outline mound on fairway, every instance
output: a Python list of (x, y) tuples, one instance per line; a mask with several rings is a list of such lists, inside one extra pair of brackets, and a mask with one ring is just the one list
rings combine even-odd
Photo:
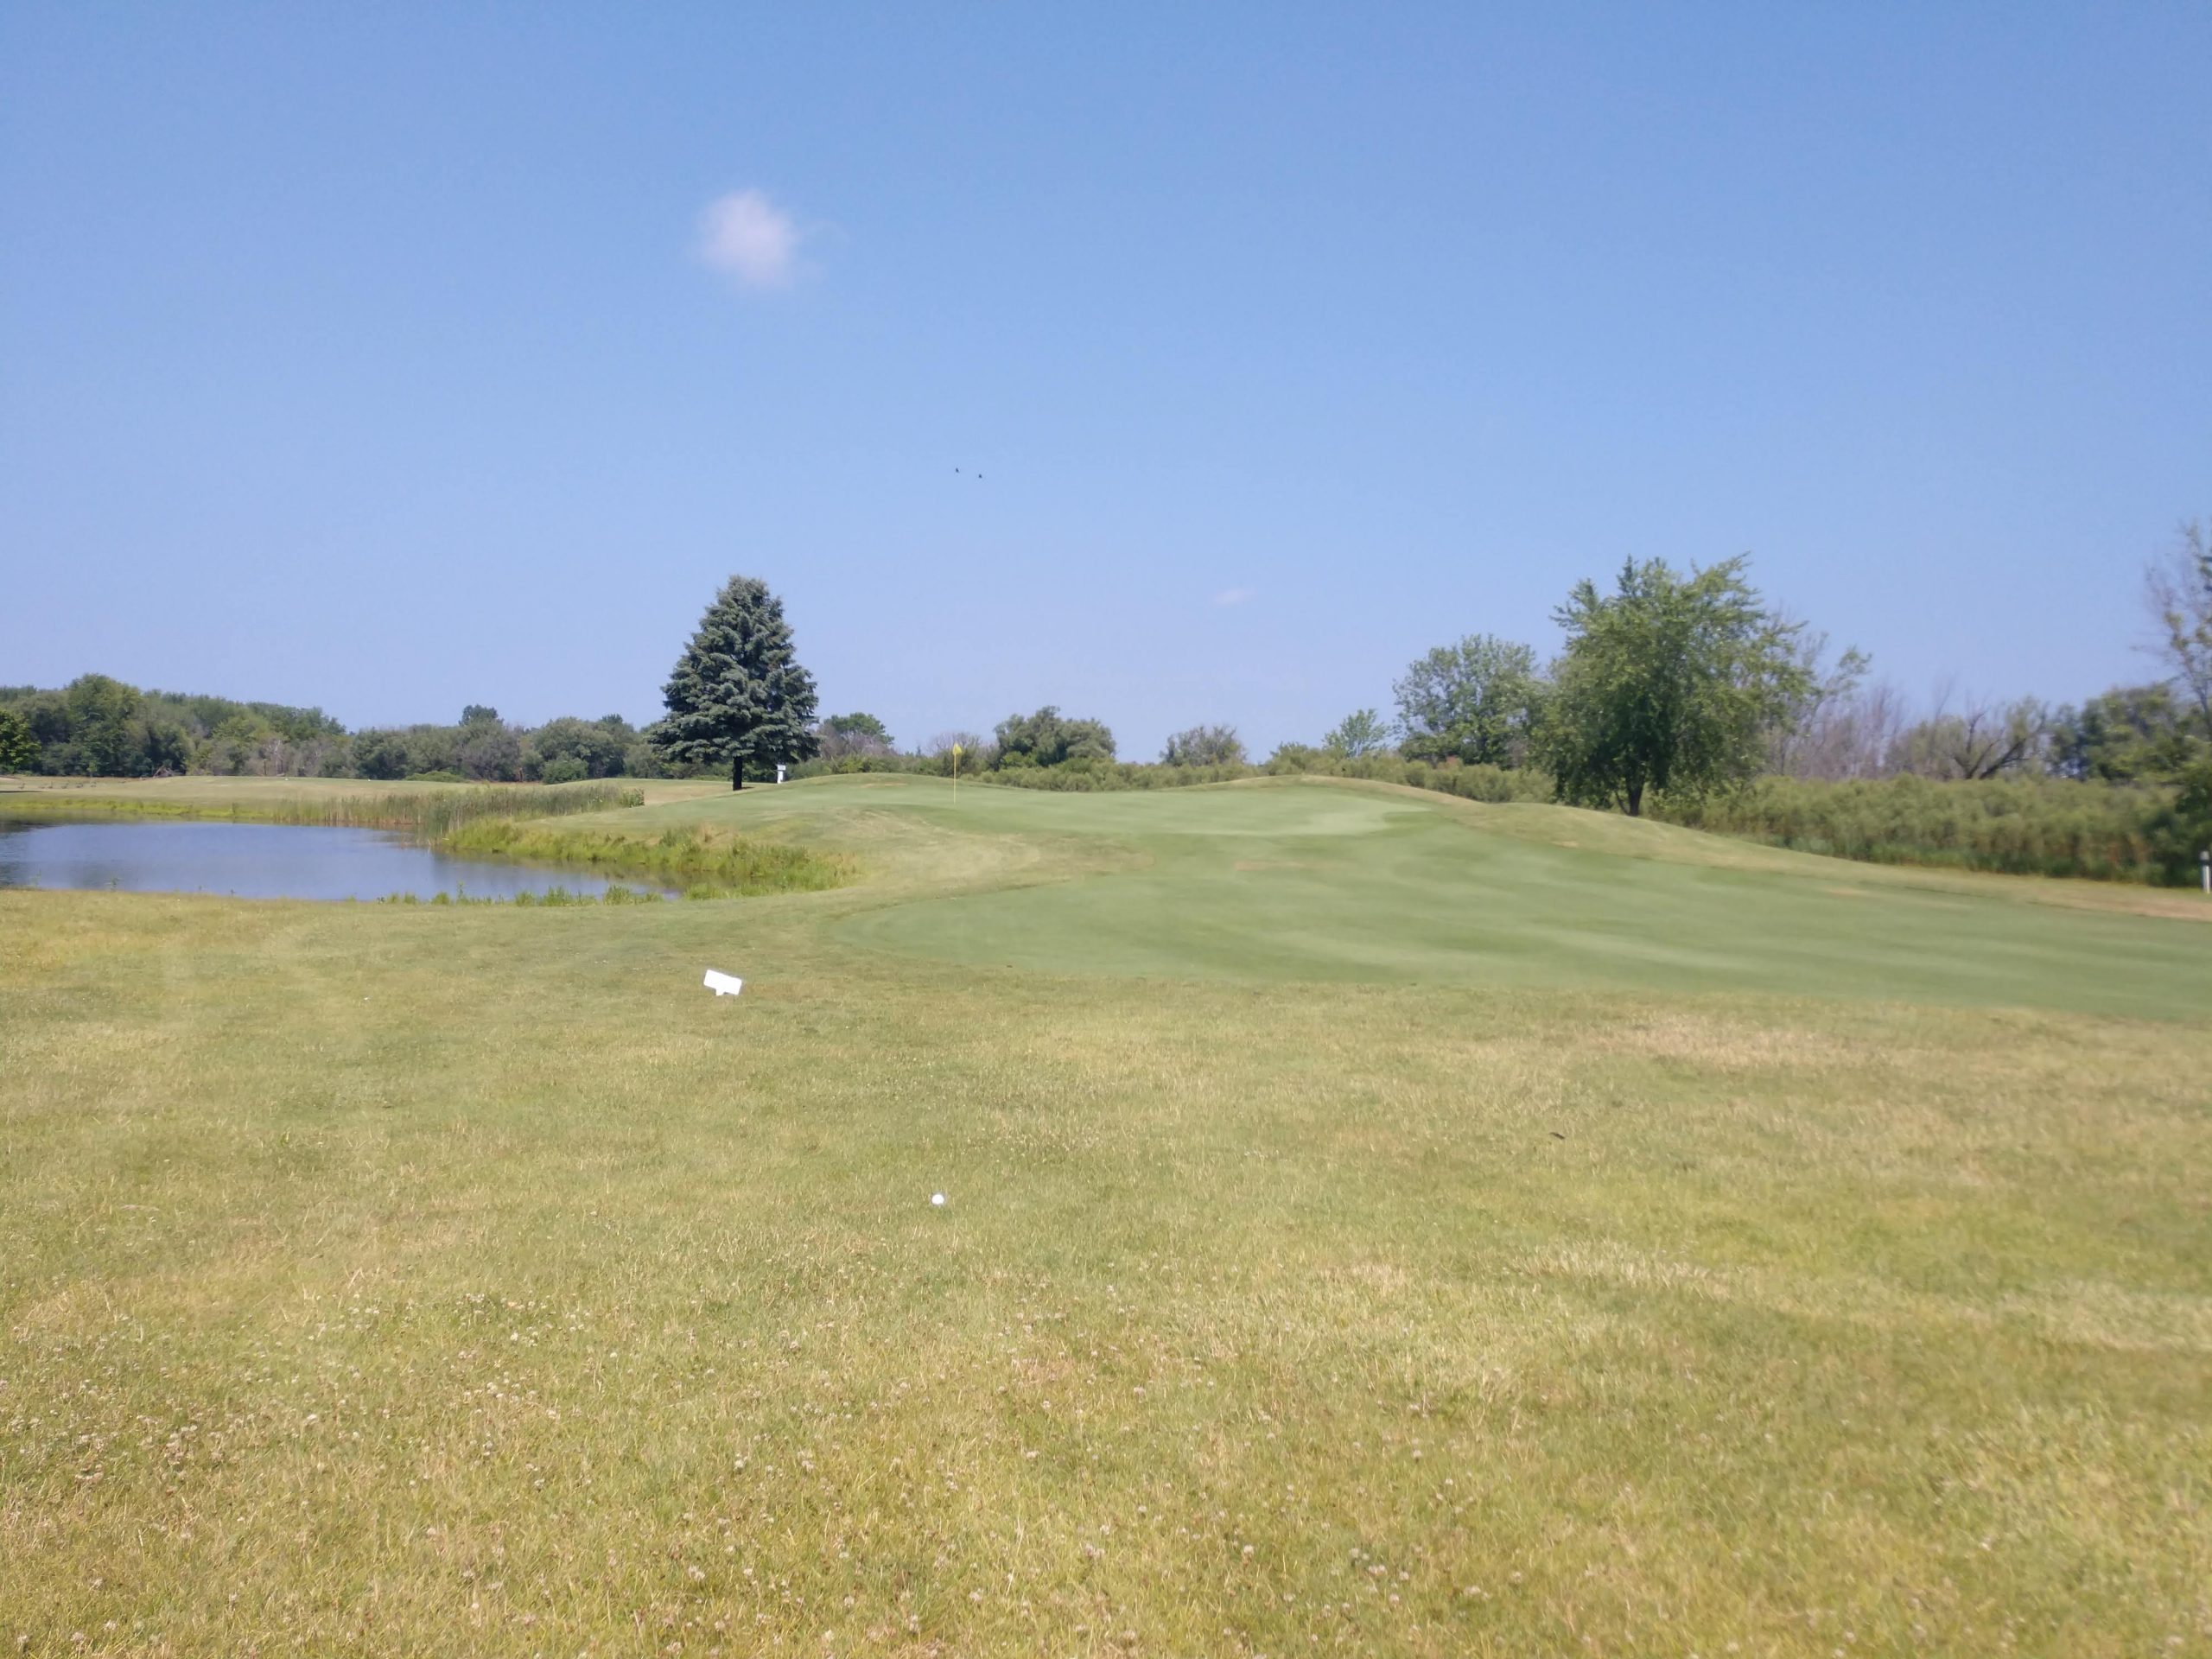
[(1475, 807), (1406, 790), (1302, 781), (1081, 796), (888, 779), (861, 786), (837, 779), (779, 796), (703, 804), (776, 834), (830, 836), (893, 864), (994, 868), (1002, 886), (925, 898), (903, 895), (844, 925), (845, 938), (880, 948), (963, 963), (1051, 973), (1763, 993), (2090, 1011), (2155, 1018), (2200, 1019), (2212, 1004), (2212, 935), (2195, 923), (2023, 902), (2051, 883), (1940, 882), (1548, 806)]
[[(2212, 935), (2177, 896), (1847, 867), (1613, 818), (1316, 784), (1082, 798), (865, 777), (652, 802), (564, 825), (647, 841), (696, 826), (849, 854), (854, 884), (735, 901), (563, 909), (322, 906), (94, 893), (0, 892), (0, 1639), (22, 1653), (950, 1654), (2169, 1653), (2212, 1638), (2212, 1035), (2203, 1017)], [(705, 966), (744, 976), (741, 999), (704, 991)]]

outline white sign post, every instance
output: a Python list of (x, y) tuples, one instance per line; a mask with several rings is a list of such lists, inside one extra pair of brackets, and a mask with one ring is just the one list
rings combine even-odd
[(703, 981), (704, 987), (713, 991), (717, 997), (741, 995), (743, 982), (741, 978), (709, 969), (705, 971)]
[(2203, 891), (2209, 895), (2212, 895), (2212, 849), (2200, 851), (2200, 862), (2202, 878)]
[(780, 785), (785, 781), (786, 766), (783, 763), (779, 763), (776, 771), (776, 784)]

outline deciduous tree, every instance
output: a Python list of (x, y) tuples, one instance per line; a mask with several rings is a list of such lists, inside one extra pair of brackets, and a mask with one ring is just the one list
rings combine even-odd
[(2159, 629), (2155, 652), (2166, 664), (2177, 692), (2194, 714), (2199, 734), (2212, 741), (2212, 534), (2202, 523), (2191, 521), (2182, 527), (2177, 545), (2168, 559), (2152, 565), (2146, 573), (2145, 600)]
[(2193, 712), (2177, 702), (2169, 683), (2115, 688), (2085, 702), (2079, 709), (2063, 709), (2053, 720), (2050, 760), (2052, 770), (2067, 778), (2124, 782), (2173, 778), (2207, 753), (2204, 741), (2192, 734)]
[(1624, 563), (1611, 596), (1585, 579), (1554, 615), (1567, 637), (1541, 727), (1541, 751), (1564, 800), (1587, 805), (1618, 805), (1640, 815), (1647, 791), (1658, 789), (1692, 798), (1746, 779), (1760, 770), (1768, 729), (1809, 691), (1809, 677), (1795, 651), (1799, 626), (1767, 610), (1745, 578), (1745, 559), (1738, 557), (1681, 576), (1662, 561)]
[(28, 772), (38, 765), (41, 747), (34, 737), (29, 722), (10, 709), (0, 708), (0, 773)]
[(591, 722), (571, 715), (550, 720), (528, 735), (521, 764), (524, 774), (552, 782), (616, 776), (624, 771), (627, 752), (635, 734), (626, 721), (613, 715)]
[(1389, 745), (1389, 728), (1375, 709), (1357, 709), (1324, 735), (1321, 747), (1330, 753), (1344, 759), (1359, 759), (1384, 751)]
[(1856, 775), (1864, 709), (1859, 691), (1872, 659), (1856, 647), (1845, 649), (1832, 663), (1828, 660), (1828, 635), (1806, 629), (1795, 635), (1788, 649), (1804, 675), (1805, 691), (1788, 706), (1768, 733), (1768, 770), (1788, 776), (1833, 779)]
[(1486, 634), (1475, 634), (1433, 650), (1412, 664), (1393, 688), (1405, 753), (1411, 758), (1434, 760), (1455, 758), (1468, 764), (1516, 765), (1523, 760), (1541, 700), (1541, 681), (1532, 647)]
[(825, 717), (816, 728), (822, 754), (831, 760), (847, 755), (881, 756), (893, 753), (893, 739), (883, 721), (871, 714), (857, 712)]
[(64, 690), (63, 700), (68, 714), (72, 740), (79, 752), (78, 770), (94, 776), (125, 776), (143, 770), (132, 763), (139, 747), (134, 741), (132, 723), (140, 713), (143, 696), (137, 689), (102, 674), (86, 674), (72, 682)]
[(1048, 766), (1075, 760), (1113, 760), (1116, 751), (1115, 738), (1103, 722), (1091, 719), (1064, 717), (1055, 706), (1048, 705), (1028, 715), (1014, 715), (1000, 722), (995, 729), (996, 766), (1025, 765)]
[(1241, 764), (1246, 760), (1246, 750), (1234, 728), (1224, 725), (1199, 725), (1173, 734), (1167, 741), (1161, 757), (1162, 765), (1182, 766), (1205, 766)]
[(1971, 780), (1993, 777), (2024, 767), (2039, 757), (2050, 729), (2049, 712), (2039, 700), (2026, 697), (2005, 702), (1970, 700), (1962, 709), (1954, 712), (1947, 696), (1939, 699), (1935, 714), (1904, 731), (1891, 756), (1891, 770), (1944, 779)]

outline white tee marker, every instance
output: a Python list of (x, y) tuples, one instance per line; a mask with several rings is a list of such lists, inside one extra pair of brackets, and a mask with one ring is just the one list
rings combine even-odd
[(731, 976), (710, 969), (705, 971), (703, 984), (718, 996), (740, 995), (743, 982), (741, 978)]

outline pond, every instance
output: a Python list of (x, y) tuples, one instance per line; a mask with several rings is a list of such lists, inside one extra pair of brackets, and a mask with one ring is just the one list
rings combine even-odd
[(612, 883), (593, 874), (448, 855), (397, 834), (364, 829), (167, 820), (65, 820), (0, 817), (0, 887), (213, 893), (245, 898), (370, 901), (397, 894), (505, 899), (562, 888), (571, 893), (601, 895)]

